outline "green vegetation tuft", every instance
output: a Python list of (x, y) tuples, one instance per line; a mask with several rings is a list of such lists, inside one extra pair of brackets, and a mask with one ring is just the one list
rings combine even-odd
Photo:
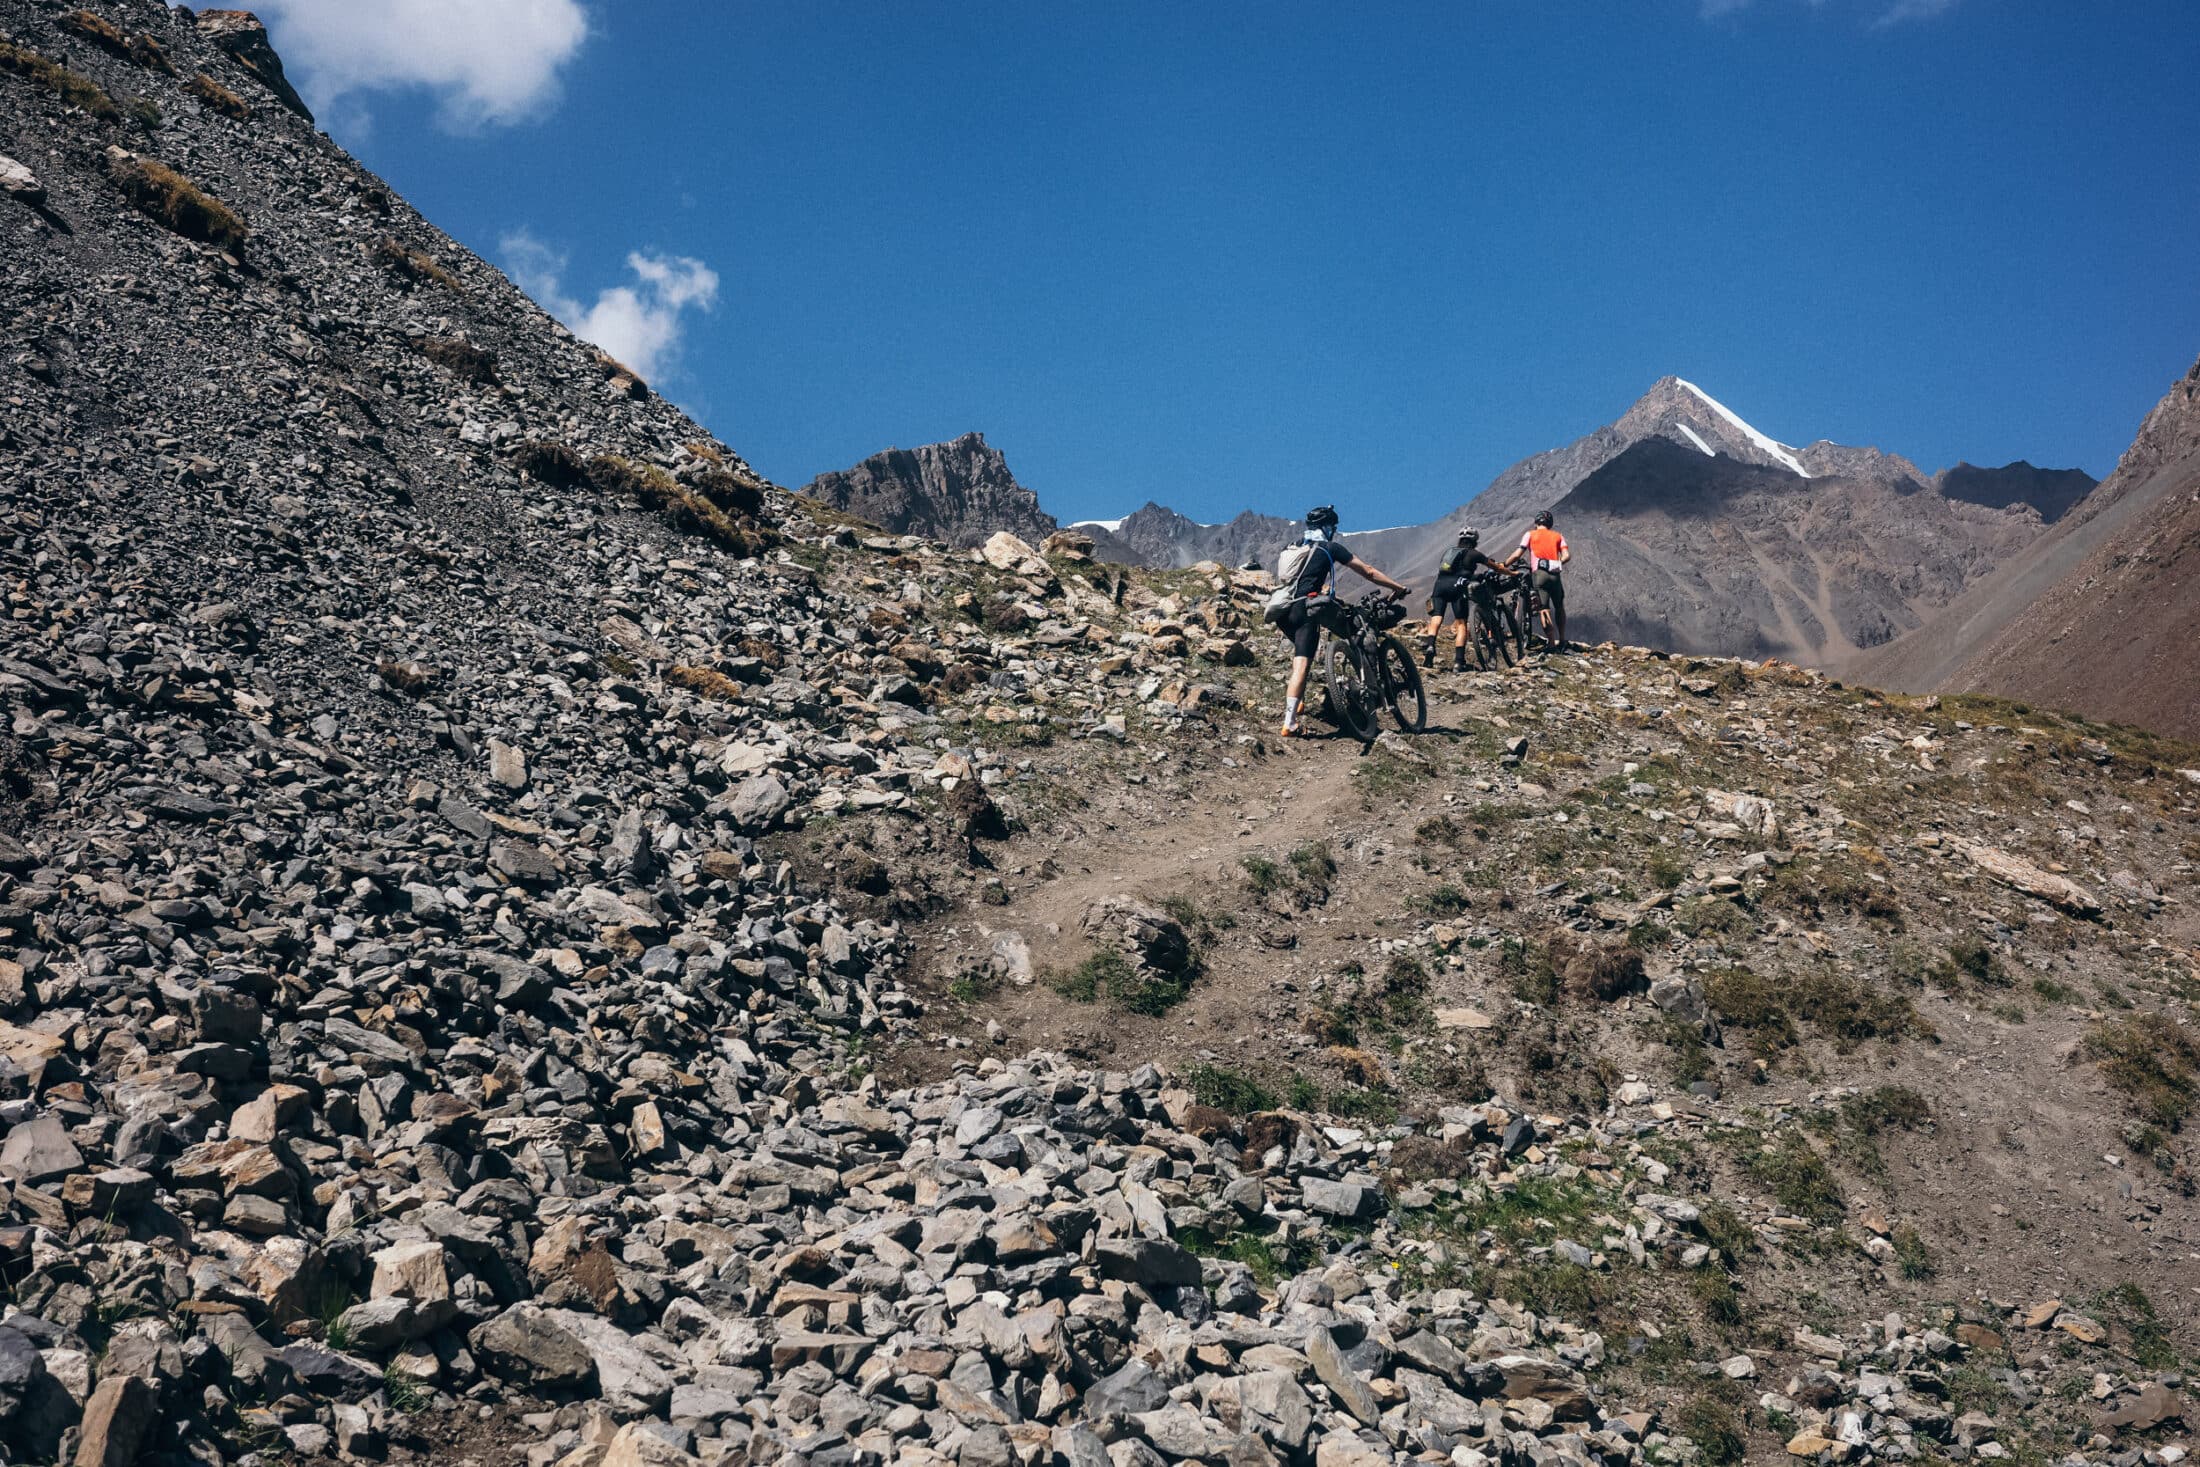
[(1811, 1142), (1800, 1133), (1790, 1132), (1775, 1145), (1752, 1154), (1747, 1161), (1748, 1170), (1759, 1183), (1769, 1188), (1779, 1206), (1791, 1214), (1822, 1225), (1837, 1222), (1844, 1212), (1844, 1195), (1839, 1183)]
[(1241, 1114), (1276, 1109), (1276, 1096), (1250, 1076), (1238, 1071), (1202, 1063), (1187, 1074), (1188, 1085), (1198, 1103), (1235, 1114)]
[(1187, 997), (1193, 975), (1190, 971), (1176, 977), (1141, 973), (1123, 954), (1111, 948), (1101, 948), (1072, 969), (1049, 977), (1049, 987), (1077, 1003), (1102, 1001), (1129, 1012), (1150, 1016), (1163, 1014)]
[(2179, 1131), (2200, 1090), (2200, 1044), (2188, 1029), (2160, 1013), (2145, 1013), (2096, 1022), (2084, 1039), (2085, 1053), (2097, 1063), (2105, 1080), (2124, 1094), (2141, 1117), (2167, 1131)]

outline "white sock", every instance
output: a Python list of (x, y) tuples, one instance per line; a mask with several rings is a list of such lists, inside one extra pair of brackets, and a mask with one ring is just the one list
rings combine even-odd
[(1302, 699), (1286, 697), (1284, 724), (1287, 727), (1296, 727)]

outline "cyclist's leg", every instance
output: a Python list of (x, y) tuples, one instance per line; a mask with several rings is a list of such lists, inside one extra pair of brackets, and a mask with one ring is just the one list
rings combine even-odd
[(1321, 633), (1320, 625), (1301, 608), (1294, 608), (1282, 625), (1282, 630), (1292, 644), (1294, 655), (1286, 689), (1284, 727), (1287, 733), (1297, 731), (1300, 710), (1314, 655)]

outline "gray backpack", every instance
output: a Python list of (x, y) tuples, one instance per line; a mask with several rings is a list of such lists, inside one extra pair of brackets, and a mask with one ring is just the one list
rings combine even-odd
[(1296, 600), (1295, 589), (1314, 551), (1319, 547), (1327, 554), (1326, 547), (1312, 542), (1303, 541), (1284, 549), (1279, 557), (1276, 573), (1278, 584), (1264, 605), (1263, 618), (1267, 624), (1278, 624)]

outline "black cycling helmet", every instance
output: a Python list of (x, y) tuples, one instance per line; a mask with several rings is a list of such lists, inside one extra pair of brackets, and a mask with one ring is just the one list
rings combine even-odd
[(1553, 526), (1553, 514), (1547, 509), (1536, 513), (1534, 524), (1538, 527), (1547, 528)]
[(1339, 523), (1339, 516), (1333, 506), (1323, 505), (1309, 510), (1305, 517), (1305, 523), (1309, 529), (1326, 531), (1336, 529)]
[(1462, 545), (1473, 545), (1478, 543), (1480, 537), (1478, 529), (1471, 527), (1462, 527), (1457, 533), (1457, 542)]

